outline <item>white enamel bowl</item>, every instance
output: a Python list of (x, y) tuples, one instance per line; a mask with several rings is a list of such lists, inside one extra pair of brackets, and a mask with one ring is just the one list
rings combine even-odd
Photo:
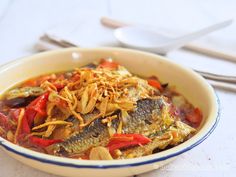
[(144, 76), (157, 75), (162, 82), (167, 82), (175, 86), (178, 91), (182, 94), (193, 104), (198, 107), (203, 111), (204, 119), (200, 129), (197, 134), (187, 141), (175, 147), (159, 153), (139, 158), (124, 160), (100, 161), (94, 161), (70, 159), (48, 155), (32, 151), (14, 144), (0, 137), (0, 147), (11, 156), (25, 164), (37, 169), (50, 173), (66, 176), (77, 176), (89, 177), (93, 176), (100, 177), (108, 176), (111, 177), (135, 175), (156, 169), (168, 163), (174, 159), (179, 155), (193, 148), (202, 142), (209, 136), (216, 126), (219, 118), (219, 106), (217, 97), (213, 89), (202, 77), (191, 70), (181, 66), (160, 56), (148, 53), (132, 50), (117, 48), (100, 48), (88, 49), (70, 48), (66, 49), (42, 53), (16, 60), (0, 67), (0, 94), (15, 84), (25, 80), (43, 74), (58, 71), (68, 70), (77, 67), (82, 66), (96, 60), (110, 57), (126, 67), (133, 73)]

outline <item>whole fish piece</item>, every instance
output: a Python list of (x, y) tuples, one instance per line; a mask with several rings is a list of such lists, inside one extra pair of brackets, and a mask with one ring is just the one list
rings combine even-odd
[[(77, 132), (75, 133), (63, 142), (58, 144), (54, 145), (54, 154), (61, 156), (71, 156), (75, 154), (82, 154), (93, 147), (100, 146), (106, 146), (110, 138), (107, 125), (101, 122), (101, 119), (97, 119), (88, 126), (84, 128), (82, 132)], [(161, 116), (161, 111), (163, 107), (168, 105), (162, 97), (158, 97), (154, 99), (142, 99), (137, 102), (137, 106), (134, 111), (127, 112), (129, 115), (126, 122), (122, 128), (122, 133), (135, 133), (142, 134), (147, 136), (161, 130), (161, 126), (160, 128), (157, 117)], [(121, 120), (121, 112), (116, 112), (118, 118), (113, 120), (111, 126), (116, 130)], [(91, 114), (88, 114), (84, 117), (88, 118)], [(90, 113), (93, 114), (95, 113)]]

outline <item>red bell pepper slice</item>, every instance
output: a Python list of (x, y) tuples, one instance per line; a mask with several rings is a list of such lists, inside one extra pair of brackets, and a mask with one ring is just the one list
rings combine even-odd
[(120, 65), (118, 63), (113, 61), (102, 59), (99, 65), (100, 67), (105, 68), (114, 69), (118, 69), (116, 68)]
[(41, 115), (42, 116), (46, 116), (46, 104), (48, 100), (49, 92), (47, 92), (37, 98), (28, 105), (26, 109), (26, 113), (29, 126), (30, 125), (31, 126), (33, 122), (36, 115), (37, 114)]
[(149, 79), (147, 80), (149, 85), (159, 90), (163, 90), (163, 89), (160, 82), (158, 80), (154, 79)]
[(107, 147), (111, 153), (112, 152), (117, 149), (125, 148), (133, 146), (142, 145), (144, 145), (152, 141), (148, 138), (140, 134), (114, 134), (111, 138), (107, 146)]
[(26, 108), (26, 114), (25, 112), (26, 116), (26, 119), (28, 123), (29, 126), (33, 126), (32, 125), (34, 121), (35, 115), (36, 117), (37, 112), (33, 111), (35, 110), (29, 109)]
[(9, 120), (14, 120), (12, 121), (17, 122), (17, 118), (15, 118), (14, 113), (15, 112), (16, 112), (15, 108), (14, 110), (10, 110), (8, 115), (6, 115), (1, 112), (0, 113), (0, 126), (6, 130), (7, 132), (7, 130), (11, 130), (16, 126)]
[(28, 105), (27, 108), (28, 109), (34, 110), (36, 112), (42, 115), (46, 115), (46, 104), (48, 100), (49, 92), (47, 92), (37, 98)]
[(47, 139), (39, 138), (35, 136), (30, 136), (29, 139), (32, 144), (43, 148), (56, 143), (62, 142), (62, 140), (56, 139)]
[(191, 123), (192, 123), (196, 126), (199, 126), (202, 120), (203, 116), (201, 110), (199, 108), (195, 108), (193, 111), (186, 115), (186, 119)]
[(31, 132), (29, 124), (28, 123), (27, 116), (26, 113), (22, 119), (22, 132), (20, 133), (25, 134), (29, 134)]
[[(30, 128), (33, 123), (34, 119), (36, 115), (36, 114), (40, 114), (41, 116), (45, 116), (46, 114), (46, 104), (48, 100), (49, 93), (47, 92), (37, 98), (29, 104), (26, 108), (25, 113), (23, 119), (22, 117), (21, 127), (18, 138), (19, 139), (23, 138), (23, 137), (31, 132), (31, 128)], [(20, 113), (20, 109), (16, 109), (12, 111), (13, 116), (16, 121), (17, 121)]]

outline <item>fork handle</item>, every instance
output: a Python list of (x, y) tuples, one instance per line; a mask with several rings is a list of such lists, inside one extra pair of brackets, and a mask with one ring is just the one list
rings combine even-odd
[(183, 49), (184, 49), (198, 53), (211, 57), (225, 60), (233, 62), (236, 62), (236, 55), (228, 53), (223, 52), (225, 51), (216, 50), (212, 48), (208, 47), (203, 47), (199, 45), (195, 44), (189, 44), (184, 46), (183, 45)]
[[(207, 47), (203, 47), (199, 45), (195, 44), (188, 44), (183, 47), (183, 49), (189, 50), (198, 53), (203, 54), (208, 56), (225, 60), (233, 62), (236, 62), (236, 55), (231, 54), (223, 52), (224, 51), (217, 50)], [(106, 26), (110, 28), (118, 28), (126, 26), (133, 25), (128, 23), (123, 22), (113, 19), (106, 17), (102, 17), (100, 20), (101, 23), (105, 26)]]
[(194, 71), (198, 73), (207, 79), (209, 79), (217, 81), (226, 82), (231, 83), (236, 85), (236, 76), (227, 75), (217, 74), (212, 73), (203, 71), (196, 70)]
[(221, 89), (233, 92), (236, 92), (236, 85), (228, 83), (220, 82), (212, 80), (208, 80), (207, 78), (208, 83), (210, 84), (215, 88)]

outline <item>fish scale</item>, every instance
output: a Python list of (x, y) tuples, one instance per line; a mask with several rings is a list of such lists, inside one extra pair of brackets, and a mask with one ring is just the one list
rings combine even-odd
[[(109, 134), (108, 130), (107, 125), (101, 122), (101, 119), (96, 119), (92, 124), (84, 128), (82, 132), (75, 133), (70, 137), (63, 142), (58, 144), (54, 145), (54, 150), (55, 154), (60, 155), (69, 156), (75, 154), (81, 154), (87, 150), (93, 147), (98, 146), (106, 146), (109, 140)], [(129, 116), (127, 119), (127, 124), (123, 125), (122, 132), (125, 133), (137, 133), (141, 134), (148, 130), (149, 125), (155, 123), (152, 116), (153, 111), (161, 113), (161, 109), (165, 103), (164, 99), (161, 97), (153, 99), (143, 99), (138, 101), (136, 109), (133, 111), (128, 112)], [(117, 129), (119, 123), (119, 119), (114, 119), (111, 126), (115, 129)], [(121, 116), (120, 113), (114, 113), (118, 115), (116, 116)], [(85, 117), (89, 117), (88, 113)], [(90, 113), (93, 114), (95, 113)]]

